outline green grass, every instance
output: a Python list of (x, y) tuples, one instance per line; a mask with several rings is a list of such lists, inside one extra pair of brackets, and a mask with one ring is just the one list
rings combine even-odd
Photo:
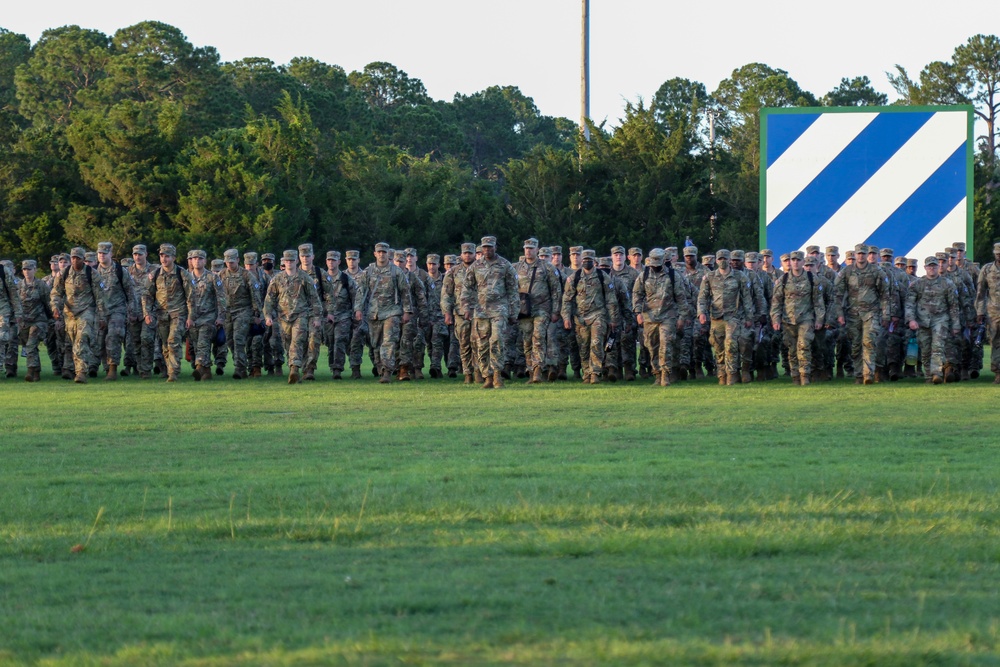
[(799, 389), (785, 380), (723, 389), (710, 379), (663, 389), (637, 383), (587, 387), (574, 383), (486, 391), (447, 379), (379, 386), (373, 378), (287, 386), (281, 378), (195, 383), (185, 374), (178, 385), (134, 379), (77, 386), (44, 374), (42, 383), (0, 382), (0, 663), (241, 665), (246, 664), (1000, 664), (1000, 479), (998, 391), (990, 379), (933, 387), (912, 380), (864, 388), (840, 381)]

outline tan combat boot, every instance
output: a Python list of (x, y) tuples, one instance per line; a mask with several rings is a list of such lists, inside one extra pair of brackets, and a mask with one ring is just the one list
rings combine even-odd
[[(494, 388), (493, 375), (489, 375), (485, 377), (481, 388), (488, 389)], [(500, 377), (499, 373), (495, 373), (496, 377)]]
[(665, 387), (669, 387), (671, 383), (670, 377), (670, 373), (666, 371), (661, 371), (660, 386)]
[(536, 384), (540, 384), (542, 381), (542, 370), (540, 366), (536, 366), (533, 371), (530, 382)]
[(493, 388), (504, 388), (504, 383), (501, 371), (494, 372), (493, 383)]
[(723, 386), (727, 385), (727, 373), (723, 370), (718, 370), (718, 376), (719, 386)]
[(118, 370), (118, 364), (110, 364), (108, 368), (107, 374), (104, 381), (116, 381), (119, 379)]
[(473, 375), (471, 374), (465, 374), (464, 377), (463, 384), (466, 385), (470, 385), (474, 383)]
[(383, 370), (380, 376), (379, 383), (383, 384), (387, 384), (391, 382), (392, 377), (392, 373), (387, 369), (383, 369)]
[(811, 382), (810, 378), (810, 374), (802, 371), (801, 375), (800, 386), (808, 386)]
[(206, 381), (212, 381), (212, 375), (211, 368), (207, 366), (203, 366), (201, 369), (201, 380)]
[(288, 384), (296, 384), (300, 382), (299, 367), (293, 365), (290, 366), (290, 370), (288, 378)]

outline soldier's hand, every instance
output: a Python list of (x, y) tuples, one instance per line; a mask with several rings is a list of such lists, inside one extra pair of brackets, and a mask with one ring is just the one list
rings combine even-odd
[(821, 322), (817, 321), (814, 325), (814, 329), (817, 331), (821, 330), (823, 328), (823, 324)]
[(895, 324), (899, 322), (901, 318), (897, 317), (891, 317), (891, 322)]
[(191, 329), (194, 325), (194, 324), (193, 320), (187, 318), (186, 323), (186, 327), (187, 329)]
[(220, 327), (224, 325), (224, 321), (222, 318), (218, 318), (215, 323), (216, 327)]
[(273, 326), (273, 322), (272, 318), (268, 317), (266, 318), (265, 319), (265, 323), (267, 327), (269, 327)]
[(775, 321), (772, 325), (773, 330), (776, 331), (780, 331), (781, 326), (779, 322)]
[(411, 319), (411, 317), (410, 313), (404, 313), (402, 317), (402, 322), (405, 323), (409, 323)]
[(611, 332), (613, 333), (617, 331), (617, 324), (613, 323), (610, 323), (609, 326)]
[(645, 323), (644, 322), (643, 317), (641, 313), (637, 314), (636, 315), (636, 320), (638, 325), (641, 326)]
[(333, 323), (335, 322), (335, 319), (333, 314), (329, 314), (329, 312), (326, 317), (327, 321)]
[(151, 316), (147, 314), (144, 318), (144, 321), (146, 325), (150, 325), (151, 326), (153, 322)]
[(683, 319), (679, 318), (676, 323), (677, 329), (678, 332), (682, 332), (686, 325), (686, 323)]
[(453, 320), (452, 316), (448, 313), (444, 313), (445, 324), (449, 326), (453, 325)]
[(261, 318), (258, 316), (253, 319), (255, 325), (260, 325), (261, 323)]
[(698, 319), (699, 317), (699, 323), (703, 325), (707, 324), (707, 318), (705, 314), (699, 314)]
[(952, 331), (953, 336), (959, 336), (961, 332), (961, 331), (957, 329)]
[(108, 324), (106, 320), (103, 320), (99, 321), (98, 326), (99, 330), (103, 331), (107, 329)]
[(563, 321), (563, 325), (565, 330), (570, 330), (572, 329), (572, 325), (570, 319), (566, 318)]
[(551, 315), (551, 322), (554, 323), (558, 322), (559, 320), (559, 315), (554, 313), (554, 314)]
[(911, 330), (916, 331), (920, 328), (919, 327), (916, 321), (912, 320), (911, 320), (908, 325)]
[[(361, 322), (362, 320), (362, 313), (359, 311), (355, 311), (354, 316), (355, 321)], [(271, 326), (269, 320), (267, 326)]]
[(471, 321), (473, 318), (473, 311), (470, 310), (465, 312), (464, 317), (467, 320)]
[(838, 323), (842, 326), (844, 326), (846, 323), (845, 318), (842, 316), (841, 316), (837, 318)]

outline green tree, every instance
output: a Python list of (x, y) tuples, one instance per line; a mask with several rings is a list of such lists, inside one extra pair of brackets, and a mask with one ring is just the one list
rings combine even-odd
[(884, 106), (888, 104), (888, 96), (875, 90), (872, 86), (868, 76), (859, 76), (852, 79), (842, 78), (840, 84), (824, 96), (821, 101), (824, 106), (842, 107), (861, 106)]
[(359, 90), (371, 108), (386, 111), (405, 105), (427, 104), (430, 99), (422, 82), (418, 79), (409, 77), (407, 73), (386, 62), (374, 62), (365, 66), (361, 72), (352, 72), (348, 78), (350, 84)]

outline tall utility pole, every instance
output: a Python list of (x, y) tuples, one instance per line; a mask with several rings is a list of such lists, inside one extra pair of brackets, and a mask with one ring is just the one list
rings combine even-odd
[(590, 117), (590, 84), (589, 61), (589, 12), (590, 0), (582, 0), (582, 21), (581, 64), (581, 120), (580, 124), (586, 141), (590, 141), (590, 132), (587, 123)]

